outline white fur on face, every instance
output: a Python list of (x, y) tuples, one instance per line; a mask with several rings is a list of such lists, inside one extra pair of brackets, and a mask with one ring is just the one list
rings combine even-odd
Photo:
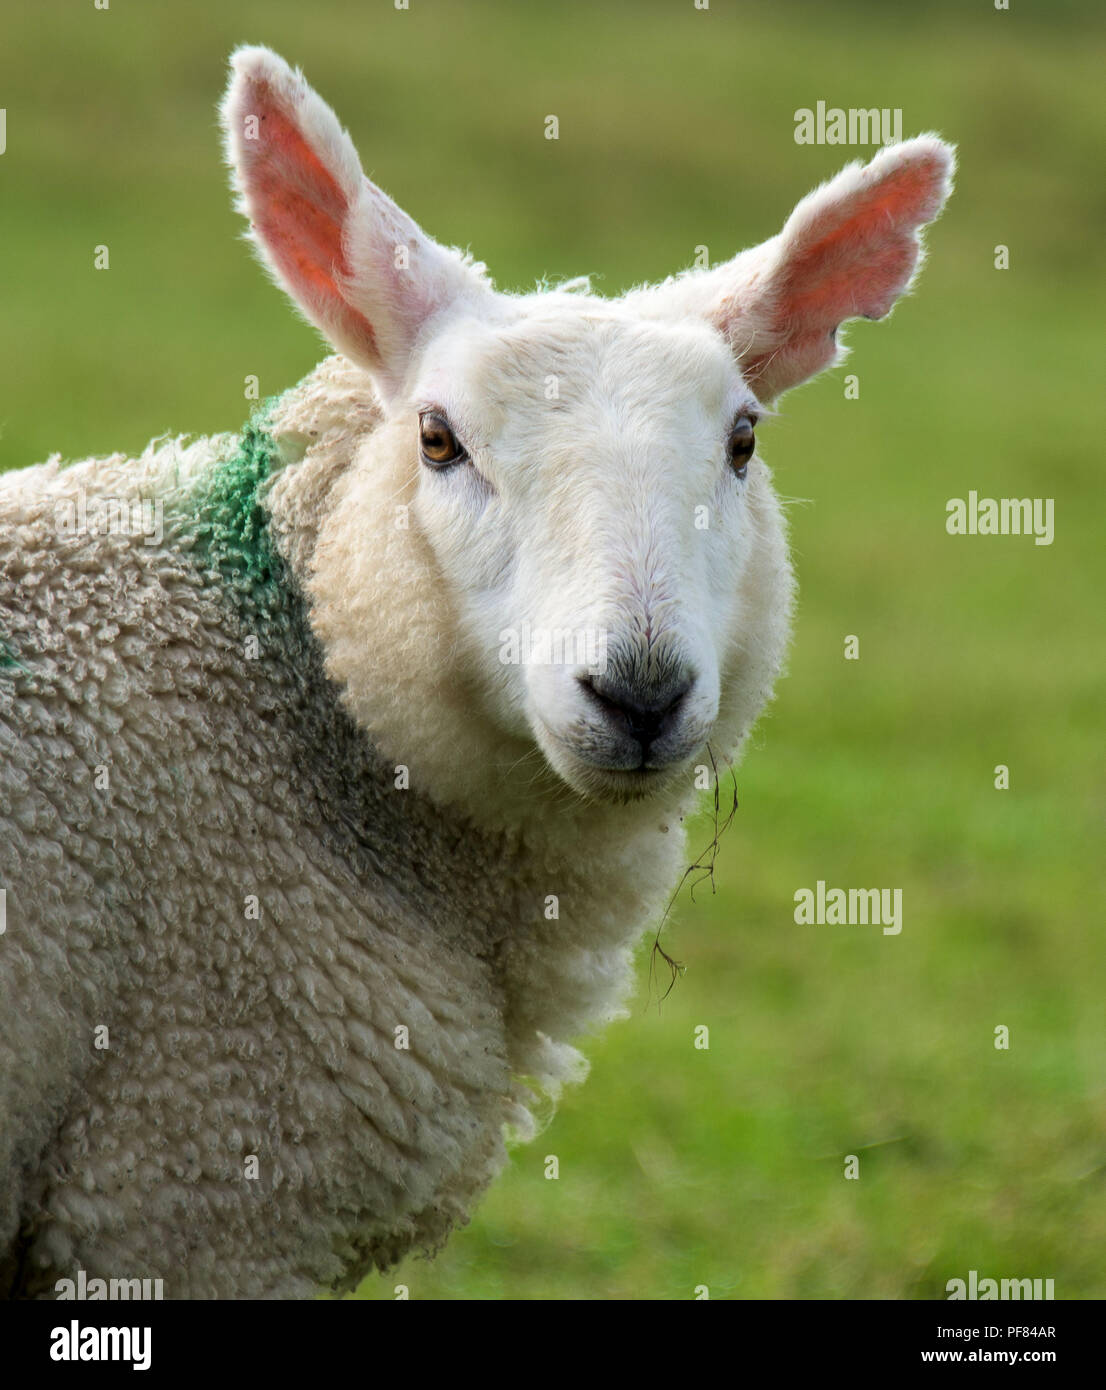
[[(252, 47), (237, 51), (222, 113), (237, 196), (265, 264), (308, 318), (371, 377), (387, 417), (339, 488), (343, 509), (323, 520), (311, 581), (314, 623), (327, 651), (327, 668), (361, 726), (447, 800), (517, 818), (519, 805), (503, 788), (535, 750), (578, 793), (619, 799), (675, 787), (681, 770), (711, 739), (723, 759), (736, 752), (764, 703), (782, 664), (792, 593), (783, 522), (766, 470), (754, 457), (743, 481), (727, 466), (726, 439), (738, 411), (771, 401), (841, 358), (839, 327), (853, 317), (883, 318), (910, 287), (922, 256), (921, 229), (938, 215), (951, 186), (955, 153), (933, 134), (880, 150), (868, 165), (852, 164), (801, 201), (779, 234), (711, 269), (695, 269), (611, 303), (564, 291), (525, 297), (498, 296), (479, 265), (435, 242), (363, 175), (354, 145), (328, 106), (274, 52)], [(418, 412), (443, 412), (472, 461), (438, 473), (418, 464)], [(403, 543), (388, 531), (389, 509), (413, 493), (417, 527)]]
[[(490, 318), (439, 325), (404, 406), (416, 451), (418, 411), (435, 409), (449, 420), (472, 461), (441, 471), (421, 466), (414, 510), (452, 596), (462, 661), (503, 731), (536, 741), (554, 770), (574, 789), (590, 795), (633, 796), (652, 790), (704, 748), (718, 714), (720, 689), (745, 638), (739, 580), (763, 531), (751, 525), (747, 496), (758, 462), (741, 481), (730, 465), (726, 442), (736, 415), (760, 410), (720, 336), (703, 323), (643, 321), (614, 304), (577, 295), (547, 295), (500, 301)], [(679, 705), (655, 741), (643, 744), (588, 684), (593, 665), (601, 666), (600, 687), (633, 705), (662, 708), (679, 692)]]

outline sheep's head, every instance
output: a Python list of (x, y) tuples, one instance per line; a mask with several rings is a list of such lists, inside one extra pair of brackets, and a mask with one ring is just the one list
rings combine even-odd
[(263, 48), (238, 51), (223, 116), (243, 209), (267, 265), (306, 315), (344, 355), (370, 373), (385, 411), (384, 436), (403, 447), (414, 486), (411, 525), (450, 600), (452, 661), (482, 700), (483, 714), (513, 747), (537, 746), (561, 779), (581, 794), (606, 799), (638, 798), (669, 785), (712, 748), (729, 755), (758, 714), (782, 662), (792, 588), (782, 522), (766, 469), (755, 453), (756, 426), (777, 396), (837, 360), (839, 324), (852, 317), (882, 318), (909, 284), (920, 258), (919, 228), (937, 215), (948, 192), (953, 152), (931, 135), (884, 150), (865, 169), (855, 164), (800, 203), (779, 236), (715, 269), (692, 272), (610, 302), (577, 287), (522, 296), (497, 294), (479, 266), (432, 241), (363, 174), (353, 145), (323, 101), (276, 56)]

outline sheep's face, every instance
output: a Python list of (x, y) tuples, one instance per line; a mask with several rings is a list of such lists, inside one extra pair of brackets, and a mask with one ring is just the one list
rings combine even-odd
[(413, 467), (419, 470), (414, 516), (431, 547), (455, 614), (461, 655), (494, 720), (512, 735), (534, 740), (563, 781), (585, 795), (622, 798), (649, 794), (703, 759), (720, 711), (722, 689), (741, 684), (743, 652), (773, 648), (772, 672), (756, 671), (755, 708), (727, 708), (727, 727), (719, 731), (723, 755), (755, 715), (780, 652), (790, 589), (780, 522), (765, 468), (754, 453), (754, 430), (764, 409), (744, 380), (724, 338), (704, 321), (647, 319), (619, 305), (563, 293), (489, 303), (482, 318), (466, 312), (434, 333), (401, 408), (409, 423)]
[[(497, 296), (480, 267), (436, 243), (364, 176), (353, 144), (325, 103), (271, 51), (252, 47), (237, 51), (222, 117), (241, 204), (265, 263), (306, 315), (348, 359), (369, 371), (389, 419), (383, 433), (417, 475), (416, 525), (450, 616), (432, 636), (484, 702), (479, 717), (514, 747), (537, 746), (564, 781), (584, 795), (620, 798), (645, 795), (681, 776), (707, 749), (728, 756), (766, 699), (782, 656), (790, 589), (782, 522), (752, 437), (764, 405), (838, 359), (837, 329), (847, 318), (882, 318), (909, 284), (919, 258), (919, 228), (937, 215), (949, 190), (951, 148), (930, 135), (883, 150), (865, 168), (854, 164), (800, 202), (779, 235), (711, 270), (694, 271), (612, 304), (564, 292), (520, 298)], [(337, 674), (367, 727), (383, 728), (382, 700), (356, 691), (357, 625), (351, 616)], [(437, 737), (436, 779), (457, 754), (452, 724)]]

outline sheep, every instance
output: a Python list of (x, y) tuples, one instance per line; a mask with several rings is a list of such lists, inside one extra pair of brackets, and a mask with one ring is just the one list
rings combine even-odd
[(232, 435), (153, 441), (140, 456), (49, 462), (0, 477), (0, 882), (5, 890), (0, 981), (0, 1286), (9, 1297), (51, 1297), (71, 1278), (162, 1279), (166, 1298), (298, 1298), (347, 1289), (413, 1250), (437, 1251), (504, 1164), (507, 1140), (532, 1136), (534, 1099), (584, 1075), (578, 1039), (626, 1011), (632, 947), (659, 914), (686, 861), (681, 818), (695, 804), (697, 768), (737, 756), (782, 667), (794, 592), (782, 511), (755, 445), (755, 425), (781, 394), (841, 359), (841, 323), (885, 316), (914, 279), (922, 227), (937, 216), (951, 187), (953, 149), (931, 134), (880, 150), (865, 168), (856, 162), (800, 202), (778, 236), (725, 262), (606, 300), (579, 284), (515, 295), (495, 290), (482, 264), (434, 242), (363, 174), (355, 147), (327, 104), (271, 50), (237, 49), (220, 115), (239, 205), (264, 266), (336, 352)]

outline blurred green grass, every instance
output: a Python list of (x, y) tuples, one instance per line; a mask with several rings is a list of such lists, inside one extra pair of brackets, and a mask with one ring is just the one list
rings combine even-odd
[[(686, 266), (703, 243), (716, 260), (774, 233), (797, 198), (859, 151), (794, 145), (793, 110), (816, 104), (902, 107), (905, 134), (935, 128), (960, 145), (960, 179), (917, 293), (884, 325), (854, 325), (849, 335), (861, 398), (846, 401), (840, 371), (791, 396), (761, 441), (789, 507), (802, 594), (790, 671), (738, 774), (742, 809), (723, 842), (715, 895), (684, 896), (664, 942), (689, 968), (659, 1012), (645, 1007), (646, 952), (633, 1015), (585, 1046), (594, 1068), (438, 1258), (365, 1283), (362, 1296), (442, 1298), (686, 1298), (705, 1283), (714, 1297), (940, 1298), (949, 1277), (1054, 1277), (1058, 1298), (1104, 1296), (1106, 1117), (1103, 920), (1101, 412), (1093, 365), (1100, 359), (1104, 28), (1092, 5), (1016, 6), (1010, 13), (950, 4), (638, 4), (531, 6), (415, 0), (408, 12), (321, 0), (130, 6), (118, 0), (107, 13), (76, 5), (5, 10), (0, 26), (8, 147), (0, 162), (2, 197), (0, 467), (139, 447), (154, 433), (233, 429), (247, 413), (242, 378), (257, 372), (264, 395), (290, 385), (319, 358), (319, 346), (249, 259), (225, 189), (214, 117), (226, 54), (236, 42), (267, 42), (298, 63), (349, 124), (369, 172), (439, 239), (471, 246), (506, 288), (589, 271), (608, 294)], [(986, 495), (1055, 497), (1056, 543), (946, 536), (944, 502), (973, 488)], [(794, 925), (793, 892), (817, 881), (903, 887), (904, 932)], [(92, 271), (96, 244), (110, 245), (111, 271)], [(860, 636), (861, 660), (843, 661), (844, 635)], [(991, 268), (997, 243), (1011, 246), (1011, 270)], [(1011, 790), (993, 790), (995, 764), (1010, 765)], [(549, 112), (560, 116), (560, 141), (541, 138)], [(860, 1181), (842, 1179), (848, 1153), (860, 1155)], [(1010, 1026), (1010, 1051), (992, 1047), (995, 1025)], [(692, 1047), (697, 1024), (710, 1026), (710, 1051)], [(559, 1180), (544, 1180), (545, 1154), (560, 1158)], [(711, 837), (706, 820), (692, 827), (693, 851)]]

